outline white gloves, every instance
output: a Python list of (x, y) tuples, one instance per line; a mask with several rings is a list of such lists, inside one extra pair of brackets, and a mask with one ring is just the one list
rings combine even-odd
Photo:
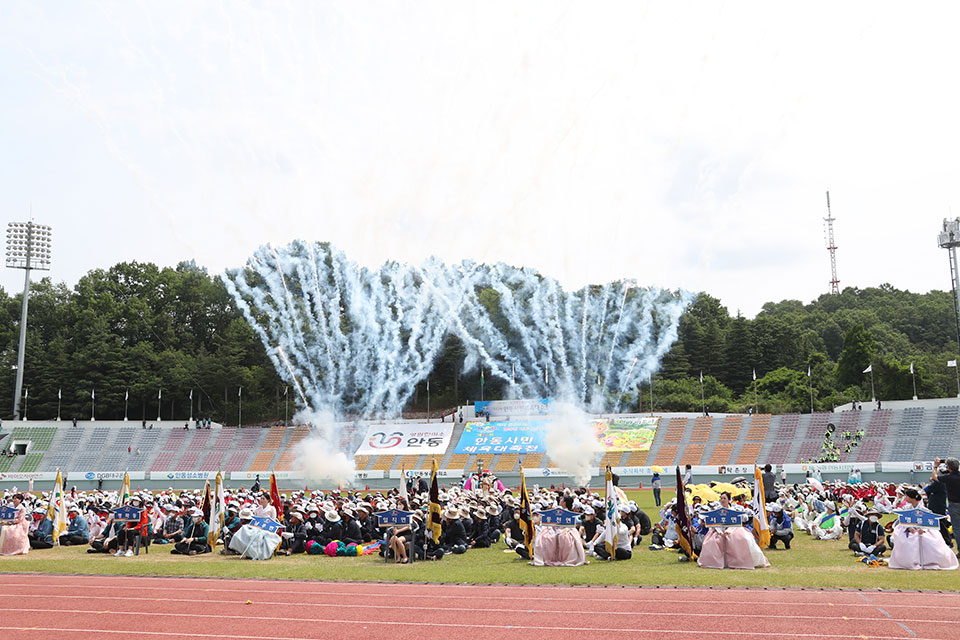
[(864, 552), (867, 552), (867, 547), (863, 542), (859, 543), (860, 550)]
[(283, 538), (288, 539), (289, 539), (293, 538), (294, 534), (291, 532), (284, 532), (281, 534)]
[(870, 545), (865, 548), (867, 553), (872, 553), (875, 549), (876, 548), (875, 545)]

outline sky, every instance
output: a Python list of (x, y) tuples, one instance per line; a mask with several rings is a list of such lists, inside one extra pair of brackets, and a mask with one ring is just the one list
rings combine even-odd
[[(834, 214), (840, 287), (887, 284), (917, 292), (949, 288), (948, 255), (935, 243), (943, 218), (960, 216), (960, 91), (956, 80), (958, 3), (859, 3), (679, 2), (203, 2), (8, 2), (0, 3), (0, 204), (8, 222), (33, 219), (54, 229), (52, 278), (73, 285), (87, 271), (134, 259), (169, 266), (191, 259), (214, 273), (242, 265), (261, 244), (283, 245), (294, 239), (330, 241), (366, 267), (394, 259), (416, 264), (431, 256), (533, 267), (570, 288), (624, 278), (646, 285), (710, 292), (733, 312), (753, 317), (767, 301), (814, 299), (829, 290), (830, 265), (824, 237), (827, 189)], [(22, 288), (22, 271), (3, 269), (0, 284), (9, 292)]]

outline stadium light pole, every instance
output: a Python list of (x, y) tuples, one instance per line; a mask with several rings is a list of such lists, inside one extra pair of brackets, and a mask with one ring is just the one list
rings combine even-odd
[(52, 230), (50, 226), (36, 224), (32, 221), (7, 223), (6, 267), (24, 269), (25, 273), (24, 288), (21, 307), (21, 314), (16, 381), (14, 399), (14, 419), (21, 419), (20, 400), (22, 389), (26, 334), (26, 327), (31, 269), (49, 270), (51, 263)]

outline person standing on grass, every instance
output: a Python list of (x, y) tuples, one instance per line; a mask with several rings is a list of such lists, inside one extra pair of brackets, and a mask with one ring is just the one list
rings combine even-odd
[(957, 543), (957, 557), (960, 558), (960, 461), (952, 457), (945, 460), (948, 473), (938, 473), (941, 460), (937, 458), (934, 464), (934, 471), (931, 477), (931, 481), (936, 480), (944, 484), (949, 504), (948, 509), (954, 538)]
[(661, 505), (661, 480), (660, 476), (658, 472), (653, 472), (652, 482), (653, 494), (656, 506), (659, 508)]
[[(923, 489), (927, 497), (928, 507), (930, 511), (939, 515), (947, 515), (947, 494), (946, 487), (943, 482), (935, 479), (936, 472), (931, 480)], [(945, 543), (949, 547), (953, 547), (953, 540), (950, 534), (948, 519), (944, 518), (940, 520), (940, 531)], [(945, 463), (941, 463), (938, 468), (939, 474), (945, 474), (949, 471)]]

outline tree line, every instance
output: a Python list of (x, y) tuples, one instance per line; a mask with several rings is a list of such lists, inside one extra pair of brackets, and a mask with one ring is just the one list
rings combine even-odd
[[(190, 261), (165, 269), (149, 263), (128, 262), (86, 273), (73, 289), (45, 278), (31, 286), (24, 378), (26, 414), (33, 420), (61, 418), (88, 420), (95, 409), (97, 419), (157, 420), (186, 420), (191, 415), (236, 425), (241, 404), (244, 425), (284, 420), (286, 398), (292, 416), (295, 396), (284, 397), (285, 387), (261, 344), (219, 279)], [(870, 400), (870, 375), (861, 372), (872, 365), (877, 397), (890, 400), (912, 398), (914, 378), (919, 397), (942, 397), (957, 394), (956, 369), (945, 366), (958, 355), (951, 293), (938, 291), (917, 294), (884, 285), (876, 288), (847, 288), (839, 295), (824, 295), (807, 304), (792, 300), (767, 303), (753, 320), (730, 312), (708, 293), (701, 293), (680, 319), (679, 336), (656, 375), (628, 390), (621, 406), (630, 410), (701, 411), (701, 387), (708, 412), (745, 411), (756, 403), (760, 412), (810, 411), (812, 388), (814, 410), (825, 410), (855, 400)], [(466, 349), (455, 336), (449, 335), (430, 376), (431, 414), (481, 398), (479, 370), (465, 371)], [(0, 417), (12, 417), (19, 329), (20, 295), (0, 291)], [(505, 396), (505, 382), (486, 375), (482, 393), (487, 400)], [(406, 409), (411, 415), (426, 410), (427, 392), (423, 381)]]

